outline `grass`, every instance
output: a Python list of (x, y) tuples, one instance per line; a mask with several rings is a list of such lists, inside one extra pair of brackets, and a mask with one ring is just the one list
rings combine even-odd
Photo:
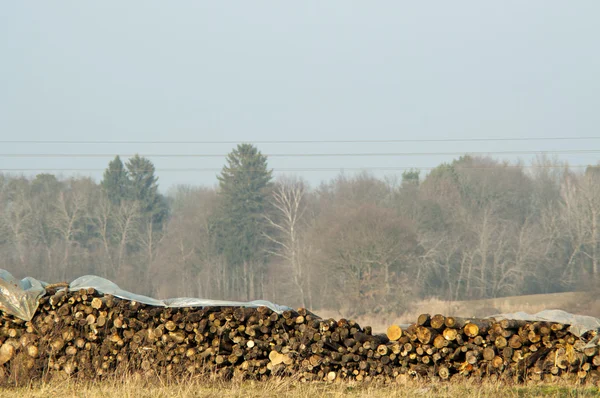
[(449, 397), (473, 398), (478, 397), (530, 397), (537, 396), (560, 397), (595, 397), (600, 395), (600, 390), (593, 386), (546, 385), (510, 386), (499, 383), (480, 383), (467, 381), (458, 383), (432, 383), (412, 382), (408, 384), (381, 385), (377, 384), (362, 384), (346, 382), (332, 383), (297, 383), (288, 379), (273, 379), (261, 382), (253, 381), (238, 382), (234, 381), (222, 381), (204, 378), (198, 378), (176, 383), (157, 380), (146, 380), (140, 377), (129, 376), (119, 379), (85, 382), (71, 380), (34, 383), (26, 387), (0, 389), (0, 396), (8, 398), (17, 397), (23, 398), (44, 397), (80, 397), (99, 398), (112, 397), (151, 398), (216, 397), (262, 397), (274, 396), (323, 398), (348, 397)]

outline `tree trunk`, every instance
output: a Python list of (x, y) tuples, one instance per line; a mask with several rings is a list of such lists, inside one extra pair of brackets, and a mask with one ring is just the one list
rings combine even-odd
[(598, 275), (598, 263), (597, 250), (598, 242), (597, 219), (597, 215), (595, 209), (592, 209), (592, 243), (591, 241), (592, 249), (592, 271), (594, 279), (596, 279)]
[(244, 261), (243, 266), (243, 277), (242, 281), (241, 281), (244, 287), (245, 299), (249, 301), (250, 293), (250, 283), (251, 285), (249, 267), (248, 261)]

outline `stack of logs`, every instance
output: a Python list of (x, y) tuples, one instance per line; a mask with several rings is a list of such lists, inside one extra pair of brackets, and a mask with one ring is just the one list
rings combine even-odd
[(350, 379), (360, 381), (377, 380), (387, 382), (417, 378), (448, 380), (467, 377), (500, 379), (552, 381), (559, 378), (597, 382), (600, 377), (600, 357), (597, 346), (588, 347), (585, 342), (596, 334), (592, 331), (580, 339), (568, 332), (567, 324), (506, 320), (464, 319), (425, 314), (404, 330), (394, 324), (383, 334), (373, 334), (370, 327), (361, 327), (352, 320), (322, 319), (304, 309), (277, 314), (265, 307), (253, 308), (224, 307), (184, 308), (154, 307), (101, 294), (92, 289), (74, 292), (63, 290), (52, 292), (40, 299), (40, 306), (33, 320), (28, 323), (3, 313), (0, 325), (0, 382), (5, 383), (45, 377), (69, 377), (96, 378), (129, 372), (172, 377), (209, 373), (227, 377), (263, 379), (273, 376), (293, 376), (301, 381)]

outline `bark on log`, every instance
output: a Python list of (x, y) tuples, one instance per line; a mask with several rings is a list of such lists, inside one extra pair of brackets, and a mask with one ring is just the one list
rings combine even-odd
[(582, 340), (571, 334), (567, 326), (554, 323), (445, 317), (441, 314), (421, 314), (416, 322), (404, 330), (392, 324), (384, 334), (377, 334), (351, 320), (323, 319), (304, 309), (277, 314), (265, 307), (253, 308), (210, 307), (200, 308), (158, 308), (99, 294), (91, 289), (79, 291), (56, 290), (41, 298), (38, 311), (32, 321), (25, 322), (4, 314), (0, 323), (0, 373), (10, 376), (18, 368), (21, 377), (38, 378), (45, 374), (56, 372), (69, 376), (100, 378), (124, 372), (156, 372), (160, 375), (176, 377), (207, 371), (220, 375), (263, 380), (271, 376), (297, 375), (300, 380), (336, 381), (340, 379), (388, 381), (411, 377), (451, 380), (456, 377), (504, 377), (524, 381), (529, 380), (544, 381), (570, 377), (580, 381), (600, 381), (600, 355), (597, 348), (585, 345), (598, 332), (592, 331)]

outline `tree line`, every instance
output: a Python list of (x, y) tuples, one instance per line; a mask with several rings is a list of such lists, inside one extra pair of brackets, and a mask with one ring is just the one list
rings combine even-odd
[(218, 178), (218, 187), (179, 186), (162, 195), (152, 161), (137, 155), (124, 163), (118, 156), (110, 162), (99, 184), (87, 177), (59, 178), (49, 173), (30, 177), (0, 174), (0, 251), (4, 267), (18, 277), (30, 276), (49, 281), (69, 280), (88, 273), (105, 277), (134, 292), (161, 298), (183, 296), (237, 300), (264, 299), (296, 307), (343, 310), (351, 314), (396, 310), (424, 297), (459, 300), (588, 289), (599, 277), (600, 166), (591, 166), (584, 170), (571, 170), (568, 165), (541, 156), (531, 168), (490, 158), (465, 156), (441, 165), (424, 175), (418, 170), (408, 170), (399, 178), (379, 179), (367, 173), (350, 176), (341, 175), (314, 188), (296, 176), (273, 177), (266, 157), (253, 145), (243, 143), (232, 150)]

